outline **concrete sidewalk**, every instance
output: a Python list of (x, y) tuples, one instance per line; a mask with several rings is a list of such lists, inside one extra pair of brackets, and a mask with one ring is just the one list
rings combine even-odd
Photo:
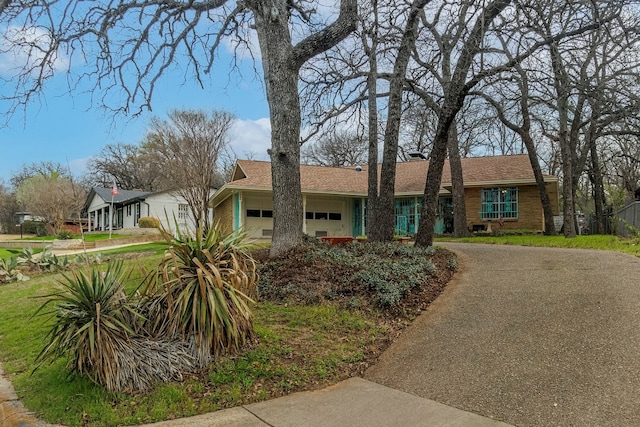
[(353, 378), (322, 390), (298, 393), (272, 400), (188, 418), (146, 425), (143, 427), (180, 427), (195, 426), (218, 427), (226, 426), (231, 427), (295, 427), (306, 426), (329, 427), (421, 426), (442, 427), (509, 427), (506, 424), (468, 412), (463, 411), (426, 399), (396, 390), (359, 378)]

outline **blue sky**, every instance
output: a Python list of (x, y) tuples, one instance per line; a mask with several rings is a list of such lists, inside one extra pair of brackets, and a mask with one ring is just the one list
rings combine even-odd
[(136, 144), (142, 140), (152, 115), (163, 117), (171, 109), (193, 108), (206, 110), (224, 109), (234, 114), (238, 118), (233, 130), (232, 147), (239, 158), (269, 159), (265, 151), (269, 146), (270, 128), (268, 117), (268, 109), (261, 77), (256, 75), (247, 59), (242, 75), (230, 70), (224, 61), (220, 62), (204, 83), (204, 89), (192, 81), (184, 82), (184, 75), (166, 74), (158, 86), (152, 104), (153, 112), (134, 118), (118, 116), (114, 117), (95, 106), (91, 109), (88, 95), (78, 94), (59, 96), (66, 88), (65, 80), (61, 78), (46, 86), (43, 99), (30, 104), (25, 114), (16, 114), (7, 127), (0, 128), (0, 178), (6, 182), (12, 173), (25, 164), (43, 161), (52, 161), (68, 164), (74, 174), (81, 174), (88, 160), (99, 153), (105, 145), (119, 142)]

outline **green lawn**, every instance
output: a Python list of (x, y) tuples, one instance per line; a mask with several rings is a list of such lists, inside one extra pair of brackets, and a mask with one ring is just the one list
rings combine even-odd
[(10, 249), (0, 248), (0, 258), (4, 258), (4, 259), (12, 257), (19, 255), (22, 251), (21, 249)]
[(590, 249), (607, 250), (628, 253), (636, 256), (640, 256), (640, 238), (621, 238), (611, 235), (584, 235), (568, 239), (563, 236), (523, 235), (506, 235), (504, 236), (475, 236), (461, 239), (447, 238), (439, 238), (435, 241), (449, 241), (473, 243), (479, 243), (512, 245), (546, 247), (571, 248)]

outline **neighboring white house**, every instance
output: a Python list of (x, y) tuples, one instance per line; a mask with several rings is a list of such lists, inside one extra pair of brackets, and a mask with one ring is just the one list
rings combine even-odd
[(187, 203), (183, 197), (171, 191), (149, 192), (125, 190), (118, 190), (112, 196), (112, 189), (95, 187), (89, 192), (85, 206), (87, 214), (89, 231), (104, 231), (138, 227), (138, 222), (141, 217), (156, 217), (166, 229), (175, 229), (174, 217), (181, 229), (194, 230), (194, 222)]

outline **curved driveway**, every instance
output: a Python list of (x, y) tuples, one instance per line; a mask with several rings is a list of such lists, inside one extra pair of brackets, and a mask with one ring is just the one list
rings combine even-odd
[(366, 374), (366, 379), (461, 409), (519, 426), (640, 426), (640, 258), (613, 252), (452, 243), (443, 245), (459, 254), (461, 270), (446, 290)]

